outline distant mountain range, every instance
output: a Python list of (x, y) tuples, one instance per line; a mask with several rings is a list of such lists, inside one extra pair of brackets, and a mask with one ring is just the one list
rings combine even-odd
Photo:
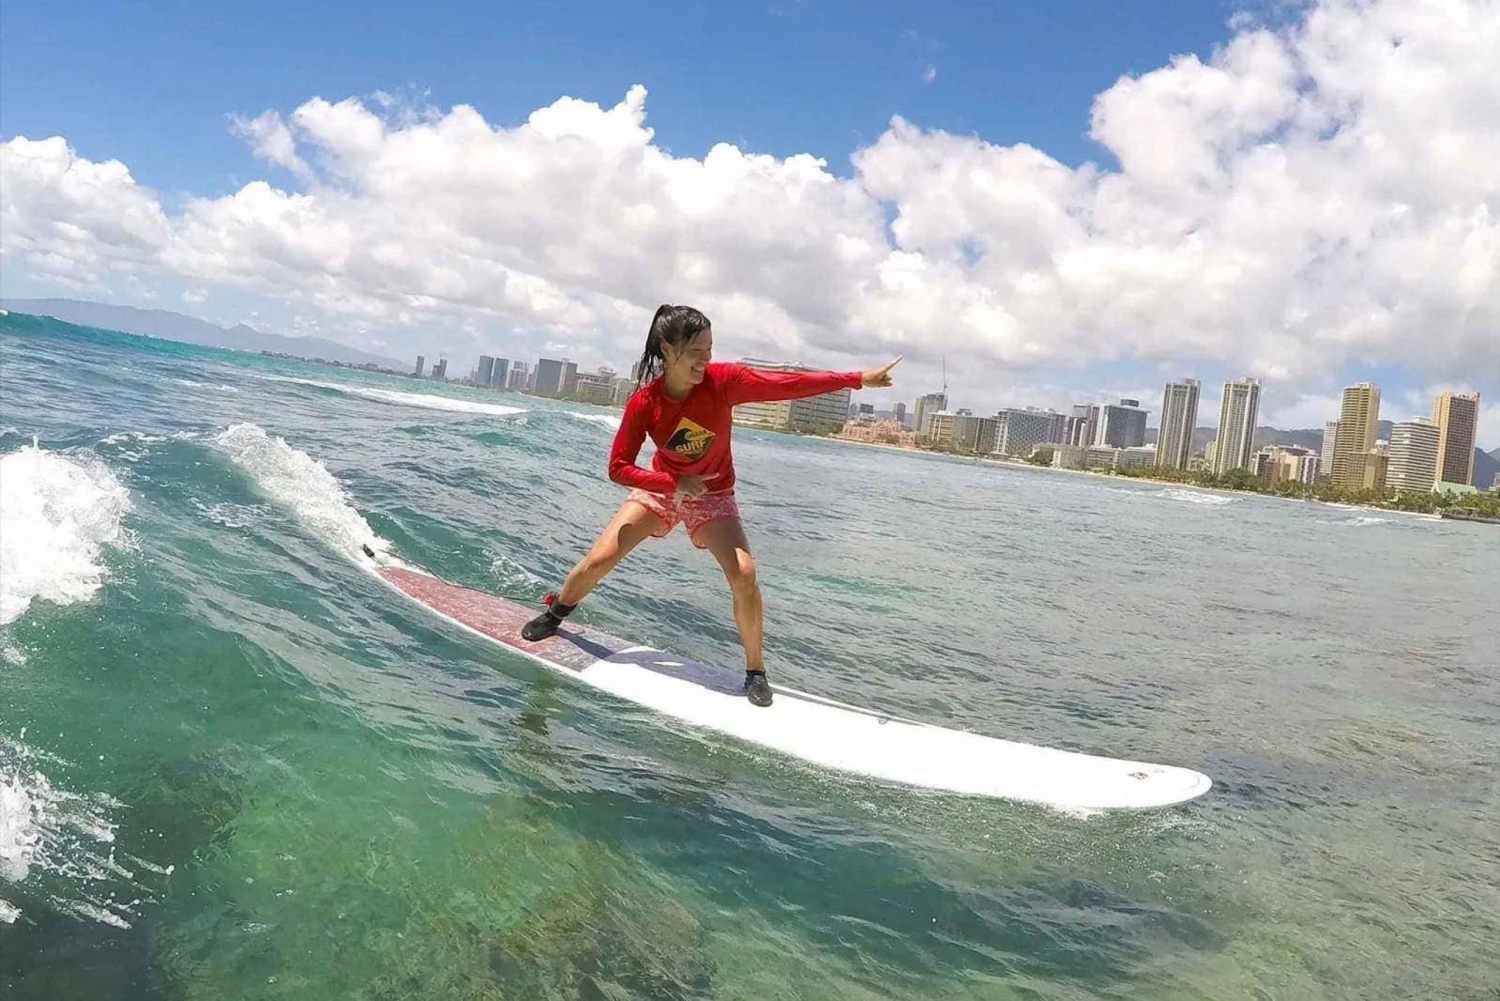
[(322, 359), (357, 365), (375, 364), (400, 371), (407, 367), (402, 363), (323, 338), (313, 337), (292, 337), (263, 332), (244, 324), (226, 328), (182, 314), (160, 309), (144, 309), (63, 298), (45, 299), (0, 299), (0, 308), (19, 313), (50, 316), (68, 323), (205, 346), (255, 352), (267, 351), (311, 359)]
[[(1257, 426), (1253, 438), (1253, 447), (1257, 449), (1270, 444), (1298, 445), (1322, 453), (1324, 432), (1321, 428), (1284, 430), (1268, 426)], [(1475, 447), (1473, 484), (1480, 489), (1488, 489), (1500, 470), (1500, 447), (1486, 453)], [(1217, 436), (1217, 428), (1197, 427), (1194, 431), (1192, 449), (1200, 452)], [(1377, 421), (1377, 438), (1389, 441), (1392, 427), (1391, 421)], [(1147, 428), (1146, 443), (1155, 443), (1158, 428)]]

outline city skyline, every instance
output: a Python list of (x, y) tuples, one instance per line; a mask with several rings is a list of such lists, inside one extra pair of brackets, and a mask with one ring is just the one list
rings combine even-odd
[[(961, 452), (1024, 458), (1039, 447), (1073, 448), (1084, 466), (1109, 453), (1109, 468), (1145, 465), (1182, 470), (1204, 466), (1218, 476), (1242, 468), (1265, 480), (1329, 481), (1348, 488), (1412, 490), (1436, 486), (1485, 487), (1474, 482), (1475, 430), (1480, 409), (1480, 394), (1436, 394), (1430, 416), (1392, 422), (1388, 440), (1378, 438), (1381, 389), (1367, 379), (1345, 388), (1340, 420), (1323, 423), (1321, 450), (1275, 442), (1254, 451), (1261, 387), (1258, 379), (1246, 378), (1224, 383), (1218, 428), (1195, 424), (1199, 381), (1185, 378), (1164, 383), (1162, 408), (1167, 419), (1153, 429), (1145, 423), (1150, 412), (1128, 397), (1115, 404), (1075, 404), (1067, 414), (1049, 407), (999, 407), (992, 415), (976, 414), (969, 408), (950, 409), (945, 393), (919, 394), (909, 412), (902, 400), (883, 410), (865, 401), (851, 407), (847, 390), (777, 407), (774, 413), (753, 406), (737, 408), (736, 421), (782, 430), (842, 433), (847, 425), (863, 429), (854, 440), (893, 440), (888, 425), (914, 437), (902, 444), (942, 445)], [(598, 392), (577, 395), (592, 402), (622, 406), (635, 384), (604, 365), (595, 373), (578, 373), (571, 362), (539, 358), (537, 367), (546, 371), (540, 391), (547, 395), (572, 395), (581, 384), (592, 384)], [(772, 368), (807, 368), (796, 363), (743, 359), (743, 363)], [(1449, 480), (1440, 475), (1439, 442), (1450, 456)], [(1197, 433), (1215, 432), (1200, 452), (1192, 447)], [(552, 369), (574, 373), (566, 383)], [(1148, 430), (1158, 432), (1153, 443), (1143, 443)], [(474, 376), (484, 370), (485, 355)]]
[[(996, 441), (996, 450), (1012, 455), (1018, 441), (1067, 445), (1070, 435), (1089, 434), (1087, 445), (1105, 445), (1110, 432), (1106, 414), (1111, 408), (1122, 413), (1140, 411), (1141, 431), (1156, 431), (1156, 440), (1145, 447), (1153, 450), (1152, 463), (1162, 467), (1163, 422), (1149, 424), (1151, 409), (1141, 408), (1137, 399), (1121, 398), (1114, 403), (1072, 404), (1068, 414), (1050, 407), (997, 407), (993, 414), (974, 414), (971, 407), (949, 411), (950, 400), (942, 391), (917, 395), (911, 408), (898, 398), (885, 406), (862, 404), (886, 420), (901, 408), (900, 423), (921, 436), (923, 417), (937, 410), (961, 418), (977, 417), (997, 421), (993, 428), (974, 427), (964, 431), (969, 438)], [(1203, 457), (1219, 474), (1233, 468), (1253, 469), (1257, 461), (1252, 441), (1255, 429), (1274, 426), (1258, 422), (1262, 383), (1253, 377), (1225, 382), (1219, 410), (1221, 423), (1226, 409), (1245, 433), (1237, 436), (1231, 451), (1240, 461), (1218, 457), (1221, 425), (1196, 424), (1200, 382), (1192, 376), (1164, 383), (1163, 410), (1174, 409), (1180, 431), (1182, 422), (1192, 420), (1185, 443), (1172, 446), (1188, 450), (1180, 468), (1186, 468), (1187, 457)], [(513, 376), (519, 371), (523, 381), (518, 385), (513, 377), (504, 387), (480, 380), (486, 358), (494, 365), (507, 360), (484, 354), (467, 380), (482, 387), (518, 391), (542, 391), (551, 395), (572, 395), (580, 382), (598, 385), (600, 390), (590, 402), (621, 407), (629, 394), (620, 392), (622, 381), (634, 388), (634, 364), (630, 378), (618, 376), (612, 365), (600, 365), (594, 373), (581, 372), (571, 359), (537, 358), (528, 376), (526, 362), (508, 362)], [(1466, 474), (1470, 479), (1447, 482), (1473, 482), (1473, 449), (1479, 447), (1473, 433), (1478, 424), (1480, 394), (1445, 391), (1436, 395), (1431, 408), (1433, 426), (1439, 426), (1438, 412), (1446, 400), (1458, 400), (1462, 429), (1455, 441), (1462, 442), (1466, 433), (1470, 452)], [(1314, 452), (1322, 476), (1330, 475), (1339, 420), (1323, 423), (1323, 448)], [(1028, 415), (1042, 415), (1044, 421), (1023, 432), (1011, 431), (1011, 423)], [(745, 363), (778, 368), (809, 368), (799, 362), (740, 359)], [(1192, 451), (1192, 436), (1204, 431), (1216, 432), (1204, 451)], [(536, 368), (546, 365), (545, 390), (537, 390)], [(1380, 389), (1376, 386), (1372, 429), (1379, 423)], [(1143, 443), (1134, 439), (1133, 427), (1131, 441), (1117, 448), (1140, 448)], [(1392, 442), (1373, 438), (1368, 452), (1379, 443), (1388, 449)], [(1365, 380), (1345, 389), (1346, 398), (1350, 388), (1374, 385)], [(1408, 420), (1430, 420), (1418, 414)], [(607, 379), (599, 380), (599, 373), (607, 373)], [(1392, 460), (1383, 454), (1382, 464)], [(1305, 431), (1317, 428), (1286, 428)], [(424, 357), (417, 355), (419, 368)]]

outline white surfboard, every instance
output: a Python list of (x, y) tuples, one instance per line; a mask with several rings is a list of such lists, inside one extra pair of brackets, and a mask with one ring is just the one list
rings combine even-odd
[(556, 635), (534, 644), (521, 639), (520, 629), (536, 612), (494, 595), (450, 583), (424, 571), (366, 551), (366, 567), (391, 586), (438, 615), (478, 635), (597, 688), (678, 719), (785, 753), (813, 764), (918, 787), (1035, 803), (1061, 809), (1087, 812), (1160, 807), (1192, 800), (1212, 787), (1208, 776), (1185, 768), (1115, 759), (1009, 741), (883, 714), (773, 684), (774, 702), (770, 707), (755, 707), (742, 694), (743, 673), (699, 663), (570, 622)]

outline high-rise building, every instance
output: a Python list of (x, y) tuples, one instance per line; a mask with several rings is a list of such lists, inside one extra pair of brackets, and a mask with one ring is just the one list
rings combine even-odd
[(1196, 425), (1199, 397), (1199, 382), (1194, 379), (1184, 379), (1177, 382), (1169, 382), (1165, 385), (1156, 453), (1157, 467), (1186, 469), (1191, 455), (1193, 434)]
[(420, 378), (423, 376), (425, 365), (425, 360), (424, 356), (419, 354), (416, 359), (416, 365), (413, 373), (415, 377)]
[(485, 355), (480, 355), (479, 362), (475, 381), (481, 386), (486, 386), (490, 384), (492, 376), (495, 359), (491, 356)]
[(964, 411), (953, 418), (951, 446), (957, 451), (980, 454), (988, 454), (995, 451), (997, 423), (995, 418), (977, 416)]
[(1331, 476), (1334, 453), (1339, 421), (1327, 421), (1324, 426), (1320, 461), (1319, 476), (1326, 477)]
[(1362, 489), (1383, 492), (1386, 485), (1389, 456), (1388, 450), (1381, 448), (1372, 449), (1366, 454), (1360, 486)]
[(1214, 469), (1217, 457), (1218, 441), (1216, 437), (1205, 445), (1203, 467), (1211, 471)]
[(508, 371), (510, 364), (509, 360), (504, 358), (495, 358), (493, 362), (491, 376), (487, 384), (493, 387), (502, 389), (506, 387), (508, 382)]
[(906, 407), (904, 402), (898, 402), (893, 405), (892, 418), (896, 423), (900, 424), (904, 427), (906, 423)]
[(1435, 480), (1439, 439), (1439, 428), (1435, 422), (1422, 418), (1417, 418), (1409, 421), (1395, 422), (1392, 427), (1386, 476), (1386, 485), (1398, 491), (1431, 492)]
[(534, 391), (540, 394), (556, 395), (563, 392), (564, 380), (567, 363), (560, 360), (540, 358), (534, 369), (535, 376)]
[(561, 392), (565, 394), (573, 394), (577, 392), (577, 388), (579, 375), (576, 363), (564, 360), (561, 385)]
[[(733, 416), (734, 422), (794, 432), (834, 433), (842, 429), (848, 418), (851, 391), (848, 387), (801, 399), (750, 403), (735, 406)], [(793, 363), (780, 363), (744, 358), (743, 364), (756, 368), (790, 371), (808, 371), (807, 366)]]
[(1054, 412), (1030, 408), (1026, 409), (1007, 408), (996, 411), (994, 419), (996, 425), (994, 451), (1009, 456), (1026, 457), (1039, 445), (1054, 443), (1053, 435), (1057, 422), (1053, 419), (1063, 416)]
[(1253, 438), (1258, 414), (1260, 383), (1255, 379), (1244, 379), (1224, 382), (1216, 449), (1212, 471), (1218, 477), (1235, 468), (1251, 468)]
[(1380, 400), (1379, 388), (1370, 382), (1360, 382), (1343, 390), (1341, 410), (1335, 441), (1333, 465), (1331, 476), (1333, 484), (1345, 489), (1358, 490), (1364, 487), (1366, 460), (1375, 443)]
[(1086, 448), (1092, 445), (1097, 435), (1101, 407), (1095, 404), (1073, 405), (1070, 415), (1065, 418), (1061, 443)]
[(447, 358), (440, 358), (439, 362), (433, 367), (431, 378), (438, 381), (446, 380)]
[(515, 391), (523, 391), (527, 388), (528, 380), (528, 365), (520, 360), (512, 363), (507, 377), (506, 388)]
[(925, 418), (928, 413), (946, 410), (948, 402), (946, 393), (930, 393), (916, 398), (914, 416), (915, 426), (920, 438), (925, 426)]
[(1138, 400), (1122, 398), (1118, 404), (1105, 405), (1101, 410), (1095, 444), (1123, 448), (1143, 446), (1148, 412), (1140, 408)]
[(923, 415), (922, 424), (918, 432), (919, 441), (925, 444), (937, 446), (951, 446), (953, 441), (954, 421), (960, 414), (944, 410), (928, 410)]
[(1480, 396), (1478, 392), (1467, 394), (1443, 392), (1434, 401), (1432, 420), (1438, 429), (1436, 481), (1462, 485), (1472, 485), (1477, 417)]
[(1047, 443), (1060, 444), (1066, 440), (1064, 436), (1068, 417), (1061, 413), (1049, 409), (1040, 412), (1047, 414), (1049, 421)]

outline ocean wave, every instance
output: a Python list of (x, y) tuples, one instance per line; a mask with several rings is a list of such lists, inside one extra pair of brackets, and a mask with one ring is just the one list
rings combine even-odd
[(1382, 517), (1368, 516), (1357, 516), (1352, 518), (1342, 519), (1331, 523), (1335, 524), (1353, 526), (1365, 526), (1388, 523), (1391, 519)]
[(568, 415), (579, 420), (597, 424), (618, 430), (621, 425), (621, 417), (617, 415), (603, 414), (594, 414), (568, 411)]
[(352, 505), (345, 489), (321, 463), (251, 422), (233, 425), (213, 439), (214, 446), (226, 454), (253, 478), (258, 489), (269, 499), (290, 509), (314, 533), (340, 551), (356, 555), (363, 544), (382, 552), (389, 550), (390, 542), (378, 536)]
[(1152, 491), (1120, 487), (1108, 487), (1109, 492), (1140, 499), (1148, 498), (1161, 499), (1212, 506), (1219, 506), (1236, 502), (1238, 498), (1206, 493), (1180, 488), (1168, 488)]
[(374, 387), (279, 376), (267, 376), (269, 380), (316, 387), (388, 403), (425, 409), (497, 416), (509, 416), (525, 413), (525, 408), (486, 403), (433, 394), (405, 392)]
[[(118, 827), (113, 818), (126, 805), (102, 793), (80, 794), (57, 786), (42, 769), (66, 767), (65, 761), (25, 745), (25, 729), (17, 741), (0, 734), (0, 880), (18, 886), (32, 878), (40, 882), (39, 895), (58, 911), (128, 929), (142, 900), (125, 891), (146, 892), (135, 880), (135, 873), (116, 860), (113, 845)], [(0, 898), (0, 923), (13, 923), (22, 913), (20, 907)], [(159, 873), (170, 873), (173, 867), (151, 867)]]
[(1198, 504), (1213, 505), (1222, 505), (1234, 503), (1237, 498), (1201, 493), (1195, 491), (1175, 488), (1168, 488), (1151, 494), (1151, 496)]
[(132, 506), (129, 492), (97, 457), (51, 453), (32, 445), (0, 457), (0, 521), (6, 529), (0, 535), (0, 626), (18, 618), (37, 597), (63, 606), (90, 599), (99, 589), (108, 571), (101, 559), (102, 547), (130, 545), (130, 534), (121, 522)]
[(185, 378), (175, 377), (171, 381), (179, 385), (192, 388), (198, 388), (211, 389), (228, 392), (239, 392), (238, 388), (229, 384), (217, 383), (212, 384)]

